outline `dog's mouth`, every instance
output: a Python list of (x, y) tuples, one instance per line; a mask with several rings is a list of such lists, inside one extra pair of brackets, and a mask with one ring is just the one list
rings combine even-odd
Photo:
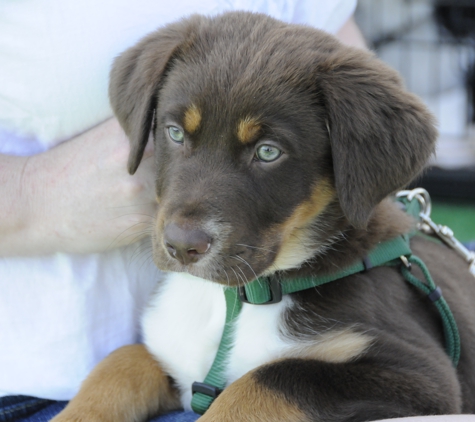
[(210, 244), (210, 250), (204, 253), (197, 252), (196, 250), (188, 250), (183, 252), (167, 251), (168, 255), (156, 249), (154, 255), (157, 266), (163, 270), (177, 272), (185, 272), (200, 278), (228, 286), (241, 286), (258, 278), (263, 271), (258, 269), (261, 267), (260, 263), (256, 264), (248, 252), (241, 250), (231, 254), (223, 254), (210, 252), (212, 247)]
[(276, 245), (255, 245), (239, 236), (239, 231), (226, 224), (207, 223), (199, 227), (195, 225), (179, 224), (175, 222), (170, 222), (157, 229), (154, 236), (154, 260), (157, 266), (164, 271), (185, 272), (197, 277), (230, 286), (241, 286), (256, 279), (261, 275), (271, 266), (276, 254), (277, 249)]

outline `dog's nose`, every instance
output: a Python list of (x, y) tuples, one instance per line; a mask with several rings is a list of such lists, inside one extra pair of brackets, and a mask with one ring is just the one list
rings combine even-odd
[(197, 229), (186, 229), (174, 223), (169, 223), (164, 230), (164, 243), (167, 250), (170, 255), (184, 265), (197, 262), (211, 247), (211, 239), (204, 231)]

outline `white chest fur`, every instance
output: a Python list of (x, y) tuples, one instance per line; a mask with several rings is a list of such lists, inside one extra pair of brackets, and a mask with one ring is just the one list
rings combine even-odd
[[(182, 273), (171, 273), (152, 300), (143, 318), (143, 328), (144, 340), (149, 349), (156, 357), (164, 368), (175, 380), (181, 391), (183, 408), (189, 409), (191, 401), (191, 386), (194, 381), (203, 382), (215, 357), (224, 327), (226, 308), (222, 286)], [(277, 304), (263, 306), (244, 304), (235, 326), (234, 339), (235, 344), (230, 354), (226, 372), (229, 384), (257, 366), (283, 356), (293, 346), (280, 334), (281, 318), (284, 311), (292, 302), (290, 297), (284, 297), (283, 301)]]

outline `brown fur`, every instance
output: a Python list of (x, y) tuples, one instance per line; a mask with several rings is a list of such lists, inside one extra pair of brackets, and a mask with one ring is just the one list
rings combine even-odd
[[(274, 422), (278, 421), (295, 422), (303, 422), (307, 420), (306, 415), (299, 410), (297, 406), (288, 400), (282, 393), (264, 388), (255, 380), (254, 374), (250, 372), (234, 383), (222, 393), (221, 399), (216, 401), (200, 419), (203, 422), (218, 422), (240, 420), (255, 420), (261, 422)], [(249, 419), (249, 415), (258, 415), (258, 419)]]
[(123, 347), (114, 352), (97, 366), (83, 384), (79, 393), (57, 417), (53, 418), (52, 422), (120, 422), (144, 420), (159, 413), (179, 408), (180, 404), (177, 393), (167, 376), (143, 345), (133, 345)]
[[(405, 91), (399, 76), (370, 53), (346, 47), (327, 34), (307, 27), (288, 25), (263, 15), (234, 12), (211, 18), (195, 16), (162, 28), (122, 54), (116, 61), (111, 74), (110, 97), (115, 114), (131, 141), (128, 171), (136, 172), (150, 133), (153, 128), (157, 169), (156, 192), (161, 201), (153, 234), (155, 264), (167, 271), (183, 272), (233, 287), (263, 275), (283, 283), (292, 278), (331, 273), (361, 260), (381, 242), (410, 231), (415, 222), (387, 198), (418, 175), (433, 152), (437, 134), (430, 114), (415, 96)], [(423, 258), (452, 308), (461, 333), (462, 351), (459, 366), (455, 370), (444, 349), (444, 337), (439, 315), (432, 303), (405, 282), (397, 266), (379, 267), (291, 295), (292, 306), (288, 306), (280, 326), (282, 335), (303, 346), (290, 357), (262, 365), (226, 388), (201, 420), (220, 421), (362, 421), (403, 416), (475, 412), (475, 286), (462, 260), (446, 247), (416, 236), (411, 242), (415, 253)], [(133, 387), (131, 393), (117, 392), (135, 403), (144, 415), (176, 406), (172, 387), (158, 365), (152, 370), (153, 360), (144, 352), (136, 357), (139, 370), (165, 396), (158, 405), (150, 388), (142, 398)], [(108, 376), (106, 363), (85, 382), (84, 389), (65, 412), (74, 415), (90, 412), (80, 400), (91, 401), (98, 414), (121, 403), (112, 399)], [(192, 265), (173, 258), (166, 233), (170, 227), (179, 232), (184, 254), (193, 253)], [(188, 133), (182, 145), (168, 141), (164, 129), (174, 122), (183, 122)], [(271, 163), (256, 159), (256, 147), (269, 140), (282, 154)], [(112, 376), (114, 384), (135, 379), (129, 362)], [(99, 384), (100, 400), (95, 399), (94, 384)]]

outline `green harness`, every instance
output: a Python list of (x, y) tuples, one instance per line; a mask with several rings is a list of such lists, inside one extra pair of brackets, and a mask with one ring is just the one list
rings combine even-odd
[[(256, 305), (266, 305), (280, 302), (284, 295), (320, 286), (329, 282), (379, 266), (400, 266), (405, 280), (423, 292), (435, 305), (441, 314), (446, 345), (446, 351), (456, 367), (460, 356), (460, 340), (457, 326), (451, 311), (442, 295), (440, 288), (435, 285), (425, 264), (418, 258), (412, 254), (409, 244), (410, 235), (404, 235), (379, 244), (365, 259), (333, 274), (288, 280), (282, 283), (272, 278), (259, 278), (247, 284), (243, 287), (225, 288), (224, 292), (226, 303), (226, 317), (224, 329), (219, 347), (214, 361), (208, 374), (203, 382), (195, 382), (192, 386), (193, 396), (191, 406), (196, 413), (203, 414), (209, 407), (214, 400), (223, 390), (226, 385), (224, 366), (232, 346), (233, 326), (245, 302)], [(410, 194), (415, 191), (406, 191), (399, 199), (405, 206), (408, 213), (417, 217), (423, 213), (425, 204), (420, 195)], [(421, 281), (411, 273), (411, 265), (419, 266), (426, 281)], [(423, 191), (427, 203), (428, 193), (422, 190), (417, 190), (417, 194)]]

